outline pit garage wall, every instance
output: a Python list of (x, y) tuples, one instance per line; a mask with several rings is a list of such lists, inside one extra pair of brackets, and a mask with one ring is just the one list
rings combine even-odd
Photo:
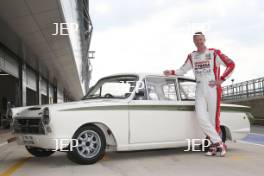
[(57, 94), (57, 103), (62, 103), (64, 100), (63, 92), (63, 88), (59, 86), (58, 85)]
[[(31, 89), (37, 93), (36, 104), (41, 104), (41, 92), (48, 97), (48, 103), (56, 103), (59, 96), (59, 102), (63, 102), (65, 98), (63, 94), (63, 88), (57, 91), (57, 87), (58, 87), (56, 79), (51, 80), (48, 76), (48, 72), (44, 72), (45, 75), (41, 74), (40, 70), (47, 69), (42, 66), (39, 62), (38, 58), (34, 56), (31, 50), (25, 46), (23, 42), (8, 26), (5, 22), (0, 19), (0, 58), (1, 70), (2, 70), (18, 78), (19, 80), (19, 90), (16, 96), (20, 97), (16, 106), (27, 106), (27, 89)], [(40, 82), (45, 79), (46, 83)], [(55, 95), (52, 98), (51, 95)], [(5, 85), (0, 84), (4, 87)]]
[(88, 4), (89, 4), (89, 0), (82, 0), (78, 1), (70, 0), (59, 0), (63, 13), (66, 22), (70, 24), (78, 24), (78, 28), (77, 32), (74, 28), (69, 28), (69, 37), (71, 45), (73, 56), (74, 54), (74, 59), (78, 73), (80, 82), (82, 87), (83, 95), (84, 93), (85, 95), (89, 88), (91, 76), (91, 64), (88, 57), (89, 47), (90, 49), (91, 32), (92, 28), (91, 19), (87, 17), (85, 19), (84, 17), (84, 13), (89, 13), (89, 9)]
[(255, 118), (254, 123), (258, 125), (264, 125), (264, 97), (258, 97), (260, 98), (255, 98), (243, 100), (231, 101), (224, 101), (224, 103), (228, 103), (241, 105), (250, 106), (251, 108), (251, 112), (254, 117)]
[[(20, 102), (19, 96), (14, 96), (14, 93), (19, 92), (19, 62), (15, 59), (11, 57), (2, 50), (0, 46), (0, 70), (3, 74), (4, 72), (10, 75), (1, 75), (0, 78), (0, 106), (3, 106), (3, 99), (9, 97), (8, 101), (12, 102), (12, 103), (17, 106), (21, 103)], [(9, 85), (10, 86), (5, 86), (5, 85)], [(11, 75), (13, 76), (8, 76)]]
[(16, 78), (19, 78), (19, 62), (15, 59), (9, 55), (5, 53), (5, 51), (4, 50), (0, 48), (0, 69), (8, 73), (9, 74), (10, 74)]

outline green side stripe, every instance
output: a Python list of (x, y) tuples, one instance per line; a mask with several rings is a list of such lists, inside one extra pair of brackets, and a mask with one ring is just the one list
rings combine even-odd
[(234, 107), (230, 106), (232, 107), (224, 106), (222, 108), (221, 106), (221, 111), (227, 111), (242, 112), (251, 112), (251, 108), (245, 107)]
[[(84, 107), (76, 108), (64, 109), (60, 111), (78, 111), (97, 110), (151, 110), (156, 111), (154, 110), (159, 110), (176, 111), (174, 110), (183, 111), (193, 111), (195, 110), (195, 106), (193, 105), (112, 105), (108, 106), (100, 106)], [(221, 106), (221, 111), (224, 112), (228, 111), (229, 112), (250, 112), (250, 108), (244, 107), (237, 107)]]

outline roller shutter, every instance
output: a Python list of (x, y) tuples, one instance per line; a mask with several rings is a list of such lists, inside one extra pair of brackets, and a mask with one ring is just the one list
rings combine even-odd
[(35, 91), (37, 91), (37, 76), (36, 74), (32, 69), (28, 68), (26, 70), (26, 83), (27, 87)]
[(0, 69), (17, 78), (19, 78), (19, 65), (18, 61), (9, 55), (7, 54), (0, 48)]

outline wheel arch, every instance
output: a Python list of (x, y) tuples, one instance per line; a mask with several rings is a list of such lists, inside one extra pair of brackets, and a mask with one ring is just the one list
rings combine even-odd
[(115, 136), (110, 128), (105, 124), (101, 122), (88, 122), (90, 123), (86, 123), (82, 125), (78, 128), (77, 128), (75, 132), (79, 129), (85, 126), (92, 125), (98, 127), (104, 134), (106, 140), (106, 144), (107, 146), (111, 146), (115, 147), (117, 146), (117, 142)]

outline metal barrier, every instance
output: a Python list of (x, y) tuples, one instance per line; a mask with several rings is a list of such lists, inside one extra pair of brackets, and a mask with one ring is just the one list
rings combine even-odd
[(246, 99), (251, 98), (264, 96), (264, 77), (260, 78), (259, 78), (243, 82), (230, 85), (226, 86), (223, 87), (222, 98), (222, 100), (235, 100)]

